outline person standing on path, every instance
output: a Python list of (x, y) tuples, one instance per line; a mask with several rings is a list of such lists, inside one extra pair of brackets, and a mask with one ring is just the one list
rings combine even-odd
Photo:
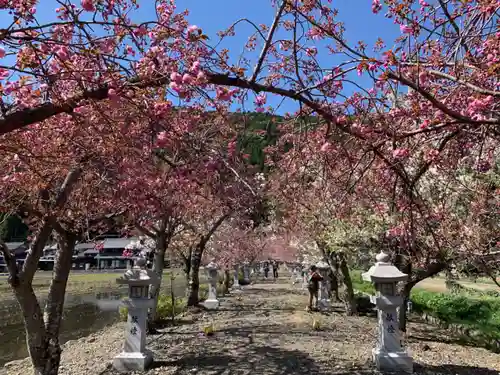
[(266, 262), (264, 264), (264, 275), (266, 279), (268, 278), (269, 268), (269, 264), (270, 263)]
[(315, 299), (315, 307), (318, 303), (319, 282), (323, 280), (323, 277), (318, 273), (315, 265), (311, 265), (308, 277), (308, 285), (309, 299), (309, 303), (306, 310), (311, 311), (313, 310), (313, 299)]
[(273, 275), (274, 279), (277, 279), (278, 277), (278, 263), (275, 261), (273, 261), (272, 265), (273, 271)]

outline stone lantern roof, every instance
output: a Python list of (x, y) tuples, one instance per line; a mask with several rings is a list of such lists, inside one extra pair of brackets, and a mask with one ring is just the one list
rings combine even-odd
[(316, 262), (316, 267), (319, 269), (329, 269), (330, 267), (327, 263), (321, 260), (317, 264)]
[(216, 263), (212, 262), (210, 262), (205, 268), (208, 270), (216, 270), (218, 269), (218, 265)]
[(155, 272), (149, 269), (146, 269), (146, 260), (143, 258), (139, 258), (133, 268), (126, 271), (124, 275), (116, 279), (116, 282), (119, 284), (134, 285), (139, 286), (156, 284), (158, 281), (158, 277)]
[(368, 271), (362, 274), (363, 280), (372, 282), (377, 284), (380, 283), (393, 283), (402, 281), (406, 281), (408, 279), (408, 275), (402, 272), (390, 262), (390, 256), (382, 251), (376, 256), (376, 261), (375, 265), (371, 267)]

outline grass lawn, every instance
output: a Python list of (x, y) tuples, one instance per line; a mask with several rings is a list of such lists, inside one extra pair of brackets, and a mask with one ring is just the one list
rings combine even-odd
[[(109, 291), (118, 287), (116, 281), (123, 273), (118, 272), (102, 273), (91, 273), (75, 272), (70, 274), (67, 287), (67, 293), (74, 295)], [(46, 271), (38, 271), (35, 275), (33, 282), (33, 287), (38, 297), (43, 296), (47, 294), (51, 282), (52, 272)], [(7, 276), (0, 279), (0, 298), (5, 299), (12, 299), (13, 295), (7, 280)], [(165, 281), (170, 274), (170, 271), (164, 271), (163, 276)], [(177, 275), (176, 269), (173, 274)]]
[[(429, 291), (445, 293), (449, 292), (445, 284), (445, 278), (437, 277), (435, 278), (431, 278), (424, 280), (416, 285), (416, 288), (424, 289)], [(500, 291), (500, 290), (490, 279), (490, 283), (484, 282), (487, 280), (479, 280), (478, 279), (476, 283), (469, 279), (460, 279), (456, 281), (465, 287), (470, 288), (476, 289), (482, 291), (486, 291), (491, 290), (496, 291)]]

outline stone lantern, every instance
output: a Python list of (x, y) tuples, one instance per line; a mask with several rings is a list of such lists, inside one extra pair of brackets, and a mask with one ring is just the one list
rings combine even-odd
[(158, 283), (158, 277), (152, 270), (146, 269), (146, 259), (139, 258), (133, 268), (129, 270), (121, 277), (116, 280), (118, 284), (122, 284), (128, 285), (128, 297), (122, 301), (122, 305), (128, 309), (128, 315), (124, 350), (114, 358), (113, 363), (114, 369), (120, 372), (143, 371), (152, 363), (153, 359), (152, 353), (145, 348), (146, 344), (146, 337), (148, 309), (154, 307), (154, 300), (149, 298), (149, 289), (151, 285)]
[(203, 304), (206, 308), (211, 310), (219, 308), (219, 301), (217, 298), (217, 291), (218, 271), (218, 267), (215, 263), (211, 262), (204, 268), (207, 270), (208, 282), (208, 297)]
[(250, 284), (250, 266), (249, 262), (244, 262), (243, 267), (243, 276), (244, 282), (246, 285)]
[(241, 288), (239, 282), (239, 268), (240, 268), (238, 264), (235, 264), (234, 267), (234, 272), (232, 289), (237, 290)]
[(376, 291), (376, 295), (371, 297), (371, 302), (377, 307), (378, 313), (378, 340), (377, 347), (372, 350), (373, 359), (379, 371), (400, 371), (408, 373), (413, 373), (413, 360), (409, 352), (402, 347), (399, 329), (397, 309), (403, 305), (403, 298), (396, 295), (396, 287), (397, 283), (408, 279), (408, 275), (401, 272), (395, 266), (391, 264), (389, 255), (382, 252), (376, 256), (376, 264), (368, 271), (362, 275), (363, 279), (374, 284)]
[(330, 306), (328, 286), (328, 272), (330, 268), (328, 264), (323, 261), (321, 261), (316, 264), (317, 269), (319, 273), (324, 279), (320, 282), (320, 286), (318, 294), (318, 308), (322, 310), (327, 310)]

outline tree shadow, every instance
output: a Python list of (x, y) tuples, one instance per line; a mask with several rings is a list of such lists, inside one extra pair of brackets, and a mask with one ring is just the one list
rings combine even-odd
[(301, 296), (303, 297), (307, 295), (306, 291), (301, 289), (293, 289), (277, 287), (278, 288), (266, 288), (252, 287), (247, 289), (243, 289), (243, 294), (245, 291), (250, 292), (256, 294), (262, 294), (270, 296), (268, 297), (281, 296), (290, 295)]
[(269, 375), (293, 375), (310, 374), (325, 375), (331, 373), (326, 371), (312, 358), (306, 353), (296, 350), (287, 350), (269, 346), (259, 347), (251, 345), (241, 345), (232, 351), (232, 355), (208, 350), (202, 350), (197, 353), (191, 353), (175, 360), (160, 360), (164, 367), (174, 366), (178, 368), (174, 375), (182, 375), (192, 373), (194, 367), (198, 373), (209, 373), (213, 375), (232, 374), (244, 374), (257, 373)]
[[(162, 319), (155, 323), (155, 328), (159, 329), (163, 329), (171, 327), (181, 326), (194, 324), (196, 320), (192, 319), (176, 319), (173, 321), (170, 319)], [(163, 332), (159, 332), (160, 335)]]

